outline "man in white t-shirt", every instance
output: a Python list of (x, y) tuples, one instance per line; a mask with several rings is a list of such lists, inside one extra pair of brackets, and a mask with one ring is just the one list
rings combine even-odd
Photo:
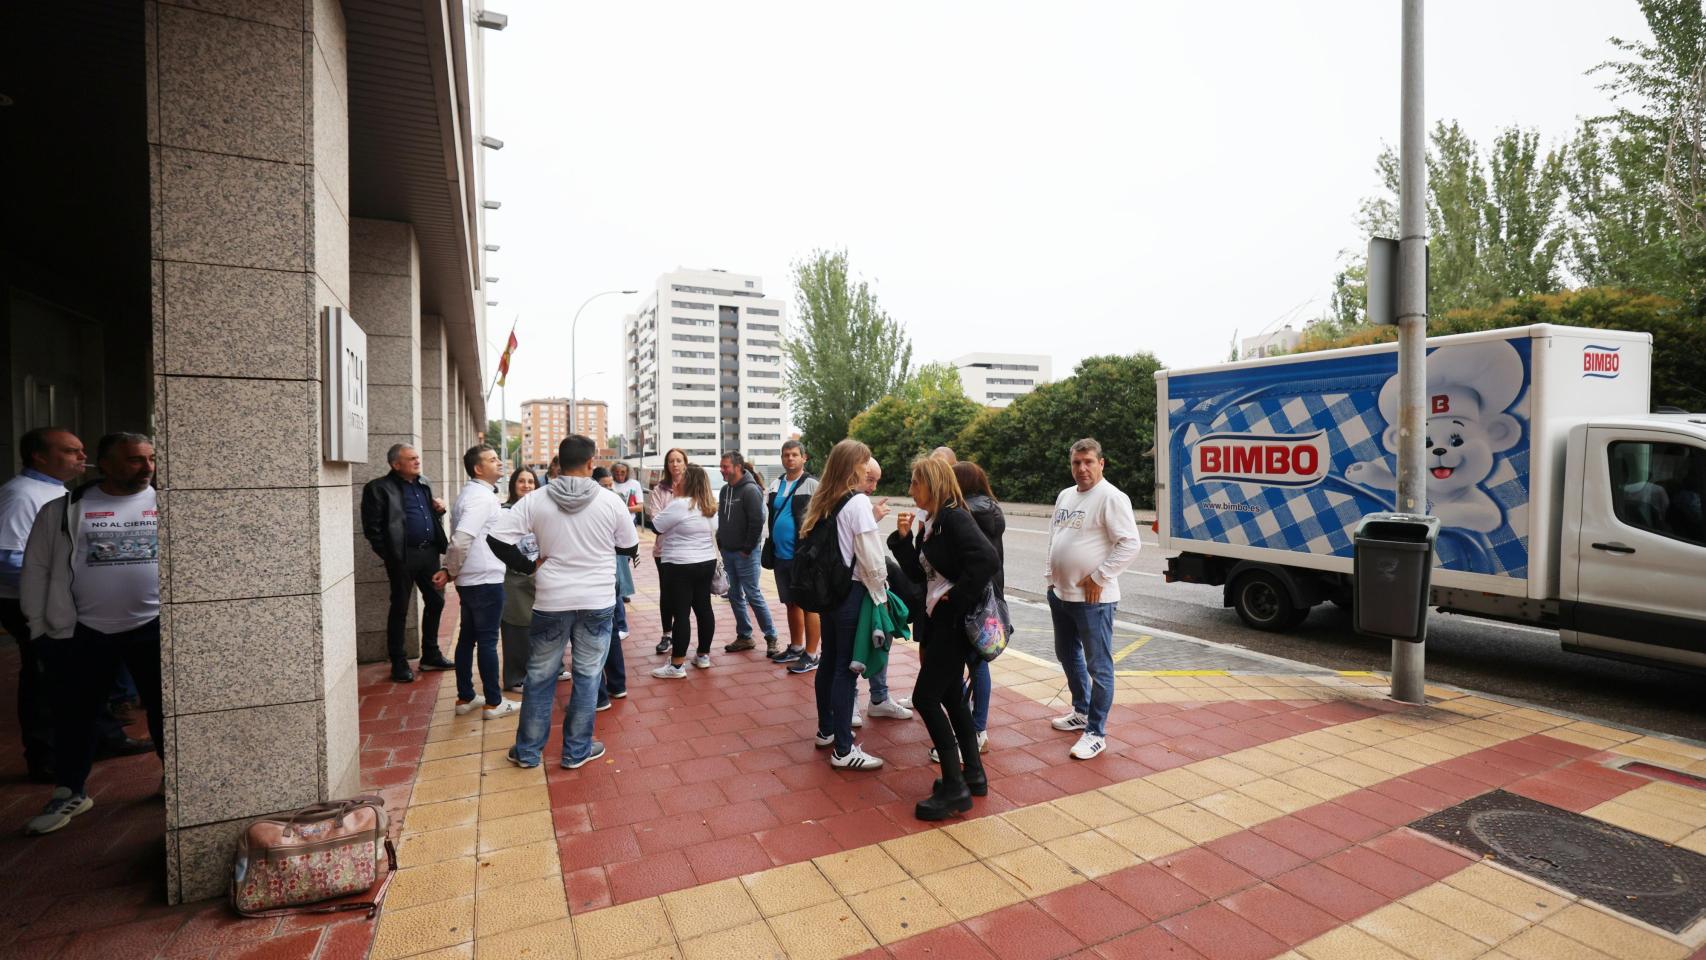
[(96, 450), (103, 479), (44, 505), (30, 532), (20, 580), (20, 605), (47, 661), (47, 678), (54, 705), (56, 789), (42, 813), (29, 821), (24, 832), (35, 835), (54, 832), (94, 805), (84, 789), (95, 751), (96, 723), (121, 662), (129, 669), (144, 705), (156, 752), (163, 757), (160, 650), (157, 496), (151, 484), (156, 464), (150, 438), (132, 432), (103, 436)]
[(550, 729), (552, 707), (565, 645), (571, 646), (573, 687), (564, 718), (562, 767), (573, 770), (605, 754), (605, 746), (592, 738), (600, 679), (610, 643), (616, 586), (614, 554), (637, 555), (638, 536), (622, 498), (590, 478), (597, 445), (588, 437), (576, 434), (563, 440), (559, 448), (560, 475), (502, 512), (489, 540), (495, 554), (513, 570), (534, 569), (515, 546), (530, 533), (537, 538), (540, 559), (534, 577), (536, 596), (531, 623), (529, 659), (515, 746), (507, 753), (510, 762), (525, 768), (538, 766)]
[(1114, 672), (1111, 649), (1113, 617), (1120, 598), (1118, 578), (1138, 554), (1141, 542), (1129, 497), (1103, 477), (1105, 462), (1098, 441), (1088, 438), (1073, 443), (1070, 454), (1071, 473), (1076, 484), (1057, 495), (1051, 526), (1046, 575), (1057, 657), (1065, 672), (1072, 697), (1073, 712), (1052, 721), (1055, 730), (1083, 732), (1070, 751), (1072, 758), (1090, 760), (1105, 748), (1105, 722), (1113, 704)]
[[(457, 689), (456, 713), (463, 716), (479, 708), (487, 720), (518, 712), (520, 703), (503, 698), (497, 646), (504, 600), (504, 565), (493, 553), (486, 540), (502, 512), (496, 485), (502, 474), (502, 463), (494, 447), (481, 443), (464, 452), (463, 463), (469, 478), (451, 510), (452, 531), (444, 568), (457, 587), (461, 622), (454, 658)], [(473, 667), (477, 655), (484, 694), (476, 695), (473, 684)]]

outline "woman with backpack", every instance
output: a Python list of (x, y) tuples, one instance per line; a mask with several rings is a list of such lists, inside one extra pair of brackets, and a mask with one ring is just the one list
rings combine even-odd
[(931, 796), (916, 803), (915, 817), (929, 822), (972, 809), (972, 797), (986, 795), (988, 787), (979, 752), (977, 734), (963, 691), (967, 665), (978, 658), (966, 633), (965, 618), (978, 606), (1000, 569), (997, 552), (979, 528), (967, 506), (952, 466), (938, 457), (923, 457), (913, 463), (909, 493), (921, 511), (927, 512), (924, 528), (916, 541), (913, 536), (913, 513), (901, 512), (889, 545), (904, 572), (925, 586), (924, 610), (914, 612), (922, 661), (912, 701), (928, 729), (942, 768), (942, 777), (936, 781)]
[(677, 496), (677, 490), (688, 462), (686, 452), (679, 448), (672, 448), (665, 453), (663, 478), (655, 483), (646, 497), (645, 513), (648, 523), (656, 532), (652, 554), (659, 577), (660, 601), (661, 637), (655, 649), (656, 654), (667, 654), (672, 648), (673, 609), (661, 602), (661, 596), (667, 591), (666, 574), (661, 559), (666, 537), (663, 531), (656, 528), (655, 520)]
[(715, 616), (711, 599), (711, 585), (717, 563), (717, 504), (706, 472), (698, 465), (686, 464), (675, 496), (665, 509), (652, 519), (663, 546), (658, 558), (662, 577), (661, 604), (675, 625), (671, 661), (652, 671), (652, 676), (662, 679), (684, 679), (691, 619), (697, 619), (697, 648), (693, 666), (706, 670), (711, 666), (709, 654), (714, 636)]
[(866, 770), (881, 768), (883, 760), (866, 752), (853, 741), (852, 720), (855, 704), (855, 677), (850, 668), (857, 625), (863, 601), (868, 597), (875, 605), (887, 602), (887, 566), (870, 498), (861, 491), (871, 453), (865, 444), (846, 438), (833, 447), (802, 522), (792, 572), (802, 597), (810, 590), (829, 594), (815, 597), (812, 609), (820, 612), (821, 633), (820, 664), (815, 681), (817, 714), (816, 747), (831, 748), (830, 766), (840, 769)]

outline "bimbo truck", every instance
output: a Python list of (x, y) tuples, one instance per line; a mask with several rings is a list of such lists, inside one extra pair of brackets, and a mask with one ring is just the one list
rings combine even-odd
[[(1533, 326), (1429, 339), (1426, 384), (1429, 512), (1441, 520), (1430, 602), (1440, 610), (1557, 629), (1567, 650), (1706, 670), (1706, 414), (1650, 414), (1651, 335), (1538, 324)], [(1251, 627), (1279, 632), (1293, 627), (1319, 602), (1350, 605), (1354, 530), (1361, 516), (1395, 509), (1398, 386), (1394, 343), (1158, 372), (1157, 492), (1159, 546), (1180, 553), (1168, 561), (1167, 581), (1225, 585), (1225, 601)]]

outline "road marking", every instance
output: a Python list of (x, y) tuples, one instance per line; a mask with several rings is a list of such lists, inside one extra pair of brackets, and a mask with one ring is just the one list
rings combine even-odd
[(1343, 677), (1359, 677), (1374, 676), (1375, 674), (1371, 671), (1345, 670), (1336, 671), (1336, 675)]
[(1172, 677), (1223, 676), (1227, 676), (1231, 673), (1226, 670), (1214, 670), (1205, 669), (1201, 670), (1136, 670), (1116, 671), (1116, 676)]
[(1142, 635), (1135, 641), (1124, 648), (1114, 655), (1113, 662), (1118, 663), (1130, 654), (1141, 648), (1153, 638), (1149, 635)]
[(1121, 576), (1130, 575), (1138, 575), (1156, 578), (1163, 578), (1163, 574), (1144, 571), (1131, 571), (1130, 570), (1122, 572)]

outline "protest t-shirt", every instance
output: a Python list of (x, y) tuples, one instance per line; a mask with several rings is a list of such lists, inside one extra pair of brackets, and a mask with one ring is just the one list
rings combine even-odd
[(159, 616), (158, 533), (157, 493), (151, 486), (138, 493), (115, 497), (96, 488), (90, 489), (72, 508), (80, 514), (74, 547), (72, 591), (79, 623), (104, 633), (116, 633), (138, 628)]

